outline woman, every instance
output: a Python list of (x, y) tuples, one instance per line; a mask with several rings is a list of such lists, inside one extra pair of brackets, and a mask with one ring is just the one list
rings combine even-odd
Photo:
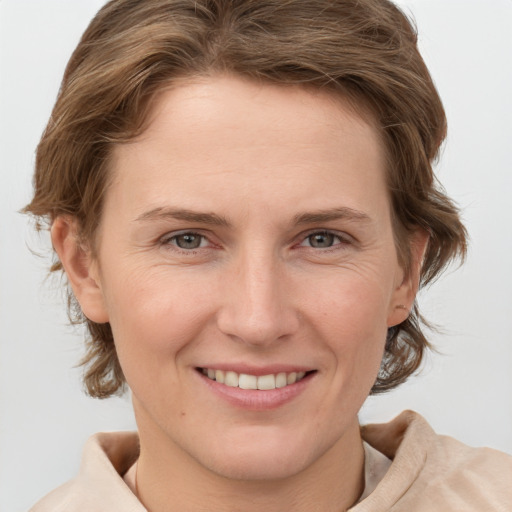
[(68, 66), (52, 118), (38, 148), (34, 198), (26, 210), (49, 223), (58, 261), (53, 270), (64, 270), (89, 332), (85, 382), (91, 396), (106, 397), (122, 390), (126, 382), (131, 389), (139, 433), (100, 435), (88, 443), (80, 476), (43, 500), (34, 510), (337, 510), (498, 510), (510, 504), (511, 458), (496, 452), (472, 449), (436, 435), (420, 416), (407, 412), (389, 424), (359, 428), (357, 414), (367, 395), (395, 388), (417, 369), (427, 346), (414, 296), (454, 258), (465, 254), (465, 232), (454, 205), (436, 186), (431, 167), (446, 133), (443, 107), (416, 47), (415, 33), (402, 13), (387, 1), (138, 1), (115, 0), (106, 5), (87, 29)]

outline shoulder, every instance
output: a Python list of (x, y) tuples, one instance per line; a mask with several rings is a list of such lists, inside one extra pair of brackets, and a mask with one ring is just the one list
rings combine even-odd
[[(472, 448), (450, 437), (436, 434), (422, 416), (410, 411), (406, 411), (389, 423), (380, 425), (370, 425), (362, 428), (363, 437), (370, 444), (393, 460), (390, 469), (375, 491), (373, 498), (381, 494), (380, 498), (388, 500), (389, 508), (380, 510), (404, 511), (408, 510), (423, 511), (432, 510), (497, 511), (512, 510), (512, 456), (487, 448)], [(361, 508), (361, 512), (373, 508)]]
[(88, 440), (85, 446), (79, 472), (75, 478), (53, 491), (31, 508), (30, 512), (88, 512), (92, 510), (99, 512), (117, 510), (121, 512), (142, 512), (146, 511), (123, 480), (122, 476), (137, 459), (139, 452), (139, 443), (137, 434), (133, 432), (117, 432), (113, 433), (100, 433), (93, 436)]

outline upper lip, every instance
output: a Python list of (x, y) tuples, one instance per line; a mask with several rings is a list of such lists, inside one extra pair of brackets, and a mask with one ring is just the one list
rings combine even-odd
[(309, 372), (315, 370), (312, 367), (303, 365), (283, 364), (274, 364), (262, 366), (251, 365), (246, 363), (229, 364), (227, 363), (206, 363), (208, 364), (196, 366), (199, 368), (204, 369), (211, 369), (225, 371), (232, 371), (241, 374), (245, 374), (259, 376), (282, 373), (303, 372)]

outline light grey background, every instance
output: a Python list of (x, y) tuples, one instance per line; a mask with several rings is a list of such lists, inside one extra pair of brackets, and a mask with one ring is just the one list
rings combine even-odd
[[(444, 332), (430, 337), (443, 355), (430, 355), (420, 376), (388, 395), (369, 399), (360, 416), (364, 422), (387, 420), (407, 407), (424, 414), (437, 431), (454, 436), (471, 445), (487, 445), (512, 453), (512, 200), (512, 65), (512, 0), (403, 0), (399, 3), (414, 15), (419, 27), (421, 48), (443, 98), (449, 119), (449, 138), (437, 173), (449, 192), (461, 206), (473, 241), (466, 266), (450, 273), (420, 296), (420, 303), (430, 319), (444, 327)], [(35, 236), (24, 217), (16, 212), (29, 201), (35, 148), (53, 104), (66, 61), (93, 14), (104, 2), (97, 0), (0, 0), (0, 511), (20, 512), (77, 471), (81, 448), (87, 437), (98, 430), (135, 429), (129, 398), (99, 401), (86, 398), (81, 391), (80, 371), (72, 368), (81, 356), (81, 333), (68, 327), (58, 283), (45, 280), (48, 260), (30, 254), (27, 245), (43, 253), (49, 248), (48, 236)]]

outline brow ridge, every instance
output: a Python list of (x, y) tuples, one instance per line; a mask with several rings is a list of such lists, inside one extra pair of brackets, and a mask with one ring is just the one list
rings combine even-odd
[(371, 222), (371, 218), (365, 213), (348, 207), (338, 207), (329, 209), (310, 212), (306, 212), (298, 214), (294, 217), (294, 223), (298, 225), (313, 223), (334, 221), (335, 220), (345, 220), (366, 223)]
[(198, 212), (188, 209), (168, 207), (158, 207), (143, 213), (135, 219), (138, 222), (153, 220), (166, 219), (172, 219), (198, 223), (202, 224), (228, 227), (230, 224), (227, 219), (212, 212)]
[[(224, 217), (212, 212), (199, 212), (183, 208), (163, 207), (156, 207), (138, 216), (135, 220), (138, 222), (163, 219), (172, 219), (209, 225), (228, 227), (232, 224)], [(371, 218), (365, 213), (348, 207), (338, 207), (329, 209), (316, 211), (299, 213), (294, 216), (292, 224), (297, 225), (333, 221), (342, 219), (343, 220), (366, 223), (370, 222)]]

